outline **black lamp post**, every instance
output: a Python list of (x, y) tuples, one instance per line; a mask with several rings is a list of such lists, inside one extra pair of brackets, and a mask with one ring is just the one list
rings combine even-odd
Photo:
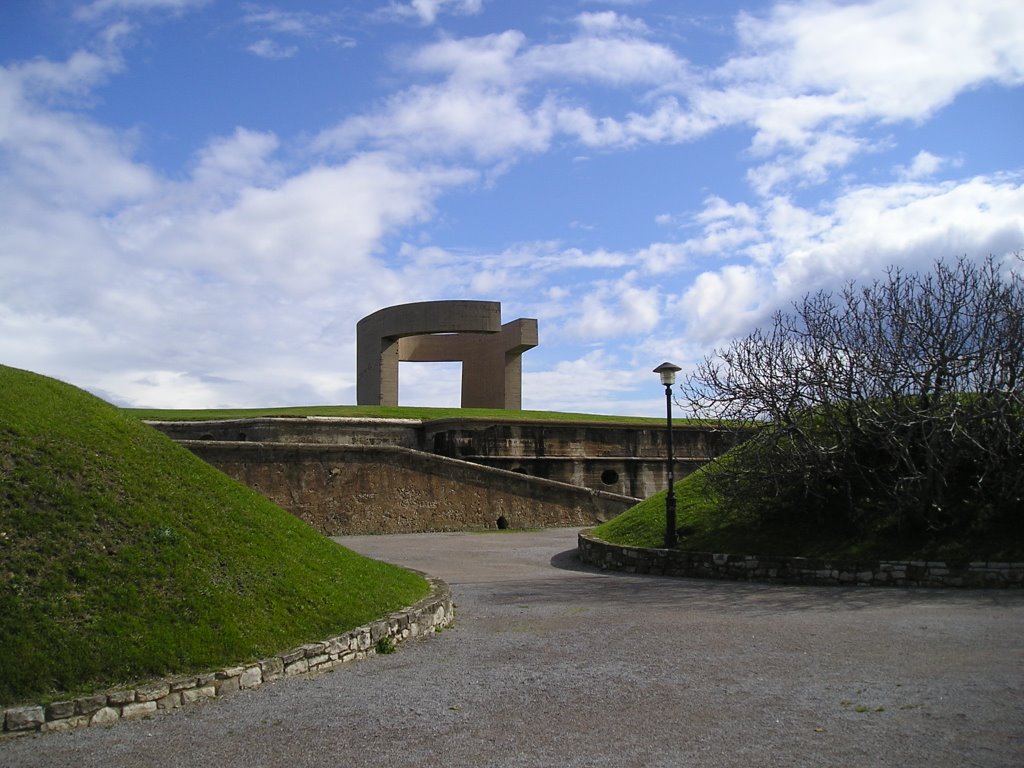
[(659, 374), (661, 383), (665, 386), (667, 426), (667, 466), (668, 488), (666, 499), (666, 518), (664, 542), (665, 548), (674, 548), (677, 542), (676, 529), (676, 501), (674, 491), (674, 471), (671, 388), (675, 382), (676, 374), (681, 368), (669, 362), (665, 362), (653, 370)]

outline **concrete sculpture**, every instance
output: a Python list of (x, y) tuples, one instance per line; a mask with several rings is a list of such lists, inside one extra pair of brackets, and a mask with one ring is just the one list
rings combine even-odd
[(357, 403), (361, 405), (398, 405), (398, 373), (400, 361), (462, 363), (462, 407), (521, 409), (521, 355), (538, 344), (537, 320), (523, 318), (501, 324), (501, 307), (499, 302), (455, 300), (412, 303), (385, 308), (363, 318), (357, 325)]

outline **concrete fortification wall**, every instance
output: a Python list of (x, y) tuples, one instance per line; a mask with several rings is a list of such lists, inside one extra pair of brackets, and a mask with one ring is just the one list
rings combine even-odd
[[(427, 422), (423, 427), (423, 449), (433, 453), (543, 478), (642, 499), (664, 489), (667, 484), (667, 433), (663, 426), (580, 422), (502, 421), (479, 422), (452, 419)], [(673, 428), (676, 479), (685, 476), (724, 451), (729, 436), (710, 427), (683, 425)]]
[(394, 446), (297, 445), (200, 440), (181, 443), (205, 461), (266, 496), (327, 535), (440, 531), (493, 528), (506, 524), (513, 528), (528, 527), (592, 525), (621, 513), (636, 501), (632, 498), (549, 481)]
[[(352, 446), (389, 446), (405, 448), (586, 488), (641, 499), (666, 488), (666, 432), (663, 426), (638, 423), (616, 424), (589, 422), (448, 419), (420, 422), (415, 420), (312, 417), (274, 417), (202, 422), (151, 422), (155, 427), (176, 440), (209, 440), (213, 441)], [(674, 427), (675, 477), (680, 479), (725, 450), (730, 436), (710, 427), (682, 424)]]
[[(198, 422), (155, 422), (151, 424), (233, 478), (258, 491), (328, 535), (493, 528), (500, 523), (513, 527), (593, 525), (623, 512), (639, 500), (664, 489), (667, 481), (665, 428), (652, 424), (548, 421), (448, 419), (422, 422), (416, 420), (313, 417), (263, 417), (259, 418)], [(726, 448), (728, 436), (711, 428), (684, 424), (673, 429), (677, 478), (685, 476)]]

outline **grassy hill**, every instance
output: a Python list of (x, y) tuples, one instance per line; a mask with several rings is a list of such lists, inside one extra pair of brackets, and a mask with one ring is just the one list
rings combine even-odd
[[(1024, 542), (1020, 538), (994, 535), (984, 530), (973, 536), (937, 533), (932, 536), (905, 538), (891, 528), (854, 536), (846, 532), (822, 526), (809, 526), (800, 522), (789, 524), (782, 521), (763, 522), (752, 512), (736, 513), (705, 494), (701, 469), (675, 483), (679, 548), (688, 551), (828, 558), (847, 560), (902, 559), (965, 562), (974, 560), (1019, 561), (1024, 558)], [(621, 545), (660, 548), (664, 543), (666, 491), (661, 491), (594, 529), (593, 534), (602, 540)]]
[(424, 597), (429, 587), (420, 576), (345, 550), (251, 490), (231, 480), (131, 415), (69, 385), (0, 365), (0, 654), (0, 705), (84, 692), (156, 676), (215, 668), (254, 659), (363, 624)]

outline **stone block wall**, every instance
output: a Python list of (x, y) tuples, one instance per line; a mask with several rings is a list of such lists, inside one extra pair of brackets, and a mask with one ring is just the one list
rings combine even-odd
[(509, 527), (555, 527), (592, 525), (611, 518), (635, 504), (634, 499), (392, 446), (285, 445), (270, 443), (230, 443), (210, 441), (186, 441), (181, 443), (207, 462), (283, 507), (328, 536), (479, 529), (494, 529), (502, 517)]
[(1024, 563), (1000, 563), (980, 562), (958, 565), (935, 561), (879, 561), (849, 562), (797, 557), (717, 554), (631, 547), (604, 542), (585, 531), (578, 536), (578, 556), (581, 561), (604, 569), (643, 574), (805, 585), (824, 585), (981, 588), (1000, 587), (1024, 587)]
[(429, 637), (442, 628), (450, 625), (454, 618), (454, 608), (448, 586), (440, 580), (430, 578), (431, 594), (411, 607), (391, 614), (377, 621), (323, 641), (306, 644), (263, 660), (206, 673), (148, 682), (135, 687), (42, 704), (26, 705), (0, 710), (0, 736), (13, 736), (39, 732), (54, 732), (148, 717), (160, 712), (254, 688), (284, 677), (327, 671), (345, 663), (375, 654), (378, 642), (385, 640), (395, 644), (411, 639)]

